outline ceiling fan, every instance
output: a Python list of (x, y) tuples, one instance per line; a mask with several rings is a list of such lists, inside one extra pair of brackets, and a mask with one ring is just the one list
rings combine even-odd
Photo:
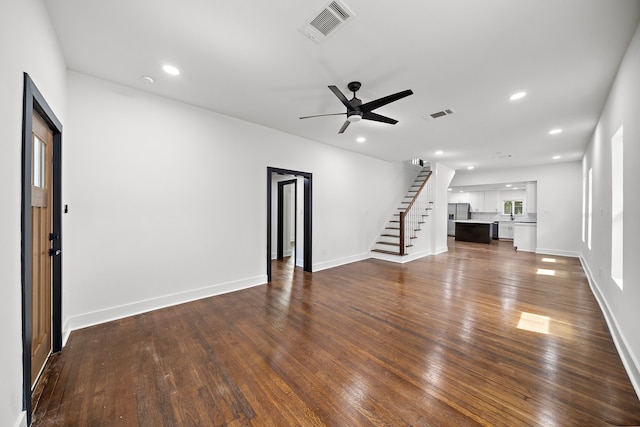
[(337, 87), (332, 85), (327, 87), (334, 93), (347, 109), (346, 113), (334, 113), (300, 117), (300, 119), (304, 119), (324, 116), (341, 115), (346, 114), (347, 119), (340, 129), (338, 133), (344, 133), (350, 123), (357, 122), (363, 119), (381, 122), (391, 124), (395, 124), (399, 121), (373, 112), (371, 111), (405, 97), (413, 94), (412, 90), (406, 90), (371, 101), (363, 104), (361, 100), (356, 97), (356, 92), (362, 87), (360, 82), (355, 81), (348, 84), (349, 90), (353, 92), (353, 98), (349, 101), (342, 92)]

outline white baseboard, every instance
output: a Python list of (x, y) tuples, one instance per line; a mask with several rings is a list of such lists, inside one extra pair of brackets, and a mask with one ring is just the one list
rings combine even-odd
[(369, 258), (369, 253), (363, 253), (365, 254), (360, 254), (348, 257), (337, 259), (315, 264), (314, 263), (312, 267), (312, 271), (315, 272), (327, 269), (332, 268), (351, 263), (364, 260)]
[(398, 255), (394, 255), (377, 252), (371, 252), (369, 257), (371, 258), (403, 264), (409, 262), (428, 256), (433, 255), (433, 252), (428, 250), (402, 256)]
[(448, 252), (448, 246), (443, 246), (435, 249), (434, 255), (437, 255), (443, 253)]
[[(284, 250), (283, 253), (283, 257), (289, 257), (293, 255), (294, 251), (292, 250)], [(272, 252), (271, 257), (272, 260), (276, 260), (277, 258), (277, 252)]]
[(535, 253), (540, 254), (548, 255), (563, 256), (569, 257), (580, 258), (580, 252), (572, 251), (567, 251), (554, 249), (540, 248), (536, 248)]
[(433, 255), (433, 251), (429, 250), (426, 250), (415, 253), (412, 253), (404, 256), (401, 263), (405, 263), (413, 261), (424, 257)]
[(267, 275), (263, 275), (236, 281), (214, 285), (203, 288), (187, 291), (136, 302), (70, 317), (66, 320), (63, 332), (63, 343), (65, 343), (70, 333), (75, 330), (111, 321), (139, 314), (208, 297), (224, 294), (260, 285), (267, 283)]
[(607, 301), (603, 296), (593, 275), (586, 261), (580, 253), (579, 258), (588, 280), (589, 285), (595, 298), (598, 303), (607, 323), (610, 332), (619, 355), (638, 398), (640, 398), (640, 365), (638, 359), (628, 345), (624, 335), (618, 326), (615, 316), (608, 305)]
[(27, 412), (23, 411), (14, 424), (15, 427), (27, 427), (27, 418), (26, 413)]

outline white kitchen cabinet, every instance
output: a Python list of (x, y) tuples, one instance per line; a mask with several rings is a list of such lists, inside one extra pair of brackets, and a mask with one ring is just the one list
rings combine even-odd
[(485, 212), (485, 199), (484, 192), (469, 192), (469, 201), (472, 212)]
[(498, 234), (499, 239), (513, 239), (514, 237), (514, 223), (511, 221), (500, 221), (499, 223)]
[(451, 192), (449, 193), (448, 202), (451, 203), (469, 203), (470, 192)]
[(497, 191), (493, 190), (494, 191), (485, 191), (484, 194), (484, 204), (485, 212), (498, 212), (498, 202)]
[(515, 248), (520, 251), (535, 252), (537, 244), (537, 228), (536, 224), (532, 223), (515, 223), (514, 228), (513, 243)]

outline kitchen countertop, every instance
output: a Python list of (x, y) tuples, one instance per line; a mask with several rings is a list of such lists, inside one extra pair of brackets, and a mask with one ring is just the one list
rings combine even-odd
[(462, 223), (485, 224), (492, 224), (496, 221), (478, 220), (457, 220), (454, 222), (458, 223)]

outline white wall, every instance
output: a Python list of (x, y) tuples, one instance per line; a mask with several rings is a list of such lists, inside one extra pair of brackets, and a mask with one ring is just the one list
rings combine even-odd
[(448, 199), (449, 195), (448, 189), (456, 173), (456, 171), (441, 163), (436, 163), (433, 168), (435, 181), (435, 197), (433, 213), (434, 220), (433, 221), (433, 247), (436, 254), (447, 251), (448, 243), (447, 244), (448, 208)]
[(4, 325), (2, 332), (3, 347), (0, 356), (0, 425), (9, 427), (27, 424), (22, 409), (22, 355), (20, 250), (21, 246), (20, 230), (22, 109), (23, 95), (23, 71), (29, 74), (59, 119), (65, 124), (65, 65), (43, 4), (38, 0), (11, 1), (0, 4), (0, 51), (2, 55), (2, 64), (0, 68), (0, 213), (0, 293), (0, 324)]
[[(582, 259), (588, 272), (591, 283), (607, 318), (615, 340), (636, 390), (640, 395), (640, 261), (640, 222), (637, 217), (640, 210), (640, 199), (637, 195), (640, 182), (640, 129), (639, 119), (640, 113), (640, 32), (640, 26), (627, 50), (595, 131), (583, 160), (585, 172), (593, 168), (593, 221), (592, 250), (581, 242)], [(623, 263), (624, 285), (622, 291), (611, 278), (611, 184), (612, 180), (611, 159), (611, 138), (622, 124), (624, 128), (624, 240)]]
[(64, 166), (66, 190), (63, 203), (69, 203), (70, 214), (65, 215), (65, 258), (66, 331), (87, 325), (182, 301), (264, 283), (266, 278), (266, 170), (268, 166), (313, 173), (313, 271), (368, 257), (370, 243), (379, 231), (380, 218), (389, 212), (379, 208), (395, 201), (396, 195), (384, 190), (406, 179), (404, 165), (389, 163), (345, 151), (110, 83), (75, 72), (68, 72), (68, 111), (71, 124), (66, 135)]
[(581, 233), (580, 229), (582, 178), (582, 167), (580, 162), (567, 162), (554, 164), (523, 168), (482, 171), (478, 170), (470, 171), (458, 171), (453, 179), (451, 186), (478, 185), (510, 182), (537, 181), (537, 252), (560, 255), (573, 256), (579, 256)]

